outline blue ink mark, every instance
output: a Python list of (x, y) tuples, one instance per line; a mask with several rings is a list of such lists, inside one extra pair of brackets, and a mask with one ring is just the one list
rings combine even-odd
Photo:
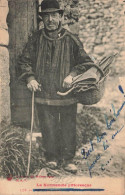
[(106, 163), (101, 165), (101, 170), (104, 171), (106, 169), (104, 167), (108, 165), (112, 159), (112, 156)]
[(83, 156), (84, 154), (83, 159), (87, 159), (87, 157), (92, 153), (90, 152), (94, 151), (94, 149), (92, 141), (90, 141), (91, 146), (87, 152), (86, 153), (84, 148), (83, 150), (82, 148), (81, 153)]
[(50, 189), (33, 189), (33, 192), (39, 191), (37, 192), (42, 191), (103, 191), (106, 189), (82, 189), (68, 188), (59, 188), (55, 189), (54, 188)]
[(86, 156), (86, 154), (84, 147), (81, 151), (81, 154), (84, 155), (83, 159), (86, 159), (85, 154)]
[(106, 124), (108, 129), (111, 129), (112, 123), (116, 121), (115, 120), (114, 117), (108, 124), (108, 118), (106, 114), (105, 113), (105, 118)]
[(113, 112), (113, 114), (115, 118), (113, 118), (109, 123), (108, 120), (107, 116), (105, 113), (105, 117), (107, 128), (110, 129), (111, 127), (113, 122), (115, 122), (117, 118), (120, 114), (120, 113), (125, 105), (125, 101), (124, 101), (121, 106), (118, 110), (116, 114), (115, 108), (113, 104), (111, 104)]
[(124, 94), (124, 93), (123, 89), (121, 85), (118, 86), (118, 87), (121, 93)]
[(106, 143), (109, 141), (105, 140), (107, 141), (103, 141), (103, 144), (104, 150), (108, 150), (106, 149), (110, 146)]
[(100, 138), (97, 131), (96, 133), (97, 141), (97, 143), (100, 143), (104, 137), (106, 135), (108, 134), (105, 132), (100, 135)]
[(116, 131), (116, 133), (112, 135), (112, 139), (114, 139), (117, 134), (124, 128), (124, 124), (120, 129)]
[(114, 105), (112, 104), (111, 104), (113, 112), (113, 115), (117, 118), (119, 114), (119, 113), (116, 114)]
[(101, 170), (104, 171), (105, 169), (106, 168), (102, 168), (106, 165), (102, 164), (101, 166)]
[(108, 119), (106, 113), (105, 115), (105, 119), (107, 127), (109, 130), (111, 127), (113, 122), (115, 122), (115, 121), (114, 117), (110, 122), (111, 123), (108, 123)]
[(101, 155), (99, 153), (96, 157), (96, 158), (90, 166), (89, 165), (87, 161), (87, 163), (89, 170), (90, 177), (92, 178), (92, 175), (91, 170), (95, 165), (97, 162), (101, 157)]

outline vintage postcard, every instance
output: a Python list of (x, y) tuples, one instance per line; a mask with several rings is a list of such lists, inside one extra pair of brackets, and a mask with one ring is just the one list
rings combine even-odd
[(60, 194), (109, 195), (125, 195), (125, 83), (125, 0), (119, 0), (17, 0), (0, 0), (0, 112), (0, 122), (1, 126), (0, 135), (0, 195)]

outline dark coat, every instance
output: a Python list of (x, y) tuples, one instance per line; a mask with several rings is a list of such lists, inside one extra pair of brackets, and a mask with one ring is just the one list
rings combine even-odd
[(57, 91), (64, 91), (62, 84), (65, 77), (69, 75), (75, 76), (82, 73), (91, 67), (88, 65), (93, 63), (90, 57), (86, 53), (83, 48), (82, 44), (77, 36), (62, 28), (62, 30), (58, 33), (56, 38), (52, 38), (46, 33), (44, 29), (40, 30), (36, 32), (30, 37), (28, 42), (25, 47), (18, 63), (19, 70), (20, 74), (20, 78), (24, 78), (28, 82), (35, 78), (41, 85), (41, 92), (37, 92), (36, 95), (42, 98), (43, 100), (51, 102), (54, 101), (56, 106), (56, 99), (60, 105), (65, 105), (66, 101), (68, 101), (70, 105), (76, 101), (71, 96), (65, 97), (61, 97), (57, 95)]

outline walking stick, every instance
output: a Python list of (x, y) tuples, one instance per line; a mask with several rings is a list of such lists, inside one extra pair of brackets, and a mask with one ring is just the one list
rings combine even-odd
[(32, 141), (32, 135), (33, 131), (34, 117), (34, 90), (32, 90), (32, 111), (31, 122), (31, 126), (30, 139), (29, 151), (28, 160), (27, 172), (27, 176), (29, 176), (30, 165), (31, 157)]

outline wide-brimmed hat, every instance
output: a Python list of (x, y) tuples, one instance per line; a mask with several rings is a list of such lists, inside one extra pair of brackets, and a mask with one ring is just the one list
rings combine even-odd
[(43, 0), (40, 6), (41, 6), (41, 12), (39, 12), (39, 15), (43, 15), (45, 13), (57, 12), (57, 11), (61, 14), (63, 14), (64, 10), (60, 8), (60, 6), (58, 2), (59, 1), (53, 0)]

